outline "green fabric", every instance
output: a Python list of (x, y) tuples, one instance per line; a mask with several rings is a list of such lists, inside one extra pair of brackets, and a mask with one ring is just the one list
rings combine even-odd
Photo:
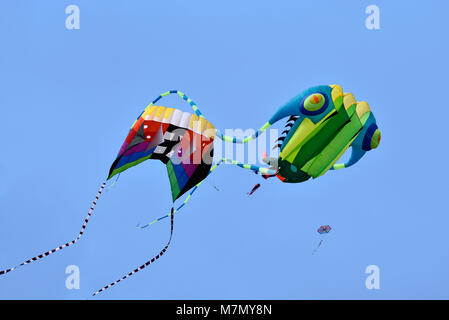
[(378, 129), (377, 128), (373, 135), (371, 141), (370, 145), (371, 149), (374, 149), (378, 147), (380, 138), (380, 130)]
[(308, 169), (303, 168), (303, 170), (314, 178), (315, 178), (321, 175), (330, 168), (331, 164), (337, 160), (337, 156), (339, 158), (350, 145), (355, 137), (360, 131), (362, 129), (362, 125), (356, 113), (352, 115), (351, 121), (342, 128), (331, 141), (320, 153), (320, 154), (310, 161), (311, 163)]
[(302, 122), (290, 130), (291, 137), (288, 142), (284, 147), (279, 156), (287, 161), (292, 162), (293, 161), (303, 145), (315, 135), (320, 129), (320, 127), (315, 125), (309, 118), (305, 118)]
[(300, 151), (292, 162), (295, 166), (302, 169), (304, 165), (314, 157), (316, 156), (330, 143), (337, 133), (337, 131), (341, 129), (349, 119), (344, 107), (340, 104), (337, 110), (337, 114), (331, 117), (320, 125), (317, 129), (316, 134), (311, 137), (307, 142), (305, 142)]
[(339, 163), (341, 164), (335, 164), (334, 167), (335, 170), (342, 169), (346, 168), (345, 167), (345, 164), (343, 163)]
[[(295, 121), (295, 122), (289, 131), (286, 137), (283, 142), (280, 151), (281, 149), (281, 155), (285, 147), (289, 143), (297, 129), (300, 125), (301, 125), (302, 121)], [(297, 144), (296, 142), (295, 144)]]
[(108, 180), (110, 179), (117, 174), (122, 172), (128, 169), (129, 168), (139, 164), (144, 161), (150, 158), (152, 154), (151, 154), (147, 156), (139, 159), (133, 162), (128, 163), (125, 165), (113, 170), (113, 171), (107, 179)]
[(297, 171), (292, 171), (292, 166), (289, 162), (284, 160), (280, 160), (279, 164), (278, 162), (279, 168), (278, 173), (280, 176), (285, 178), (284, 182), (289, 183), (295, 183), (302, 182), (307, 180), (311, 177), (310, 176), (301, 170), (298, 170), (295, 166), (296, 170)]
[(343, 107), (343, 96), (340, 96), (338, 97), (333, 101), (334, 105), (337, 110), (342, 107)]
[(169, 178), (171, 189), (172, 194), (172, 198), (173, 202), (175, 201), (180, 193), (180, 190), (175, 172), (172, 164), (171, 161), (168, 161), (166, 165), (167, 171)]
[(356, 111), (357, 104), (354, 104), (352, 105), (346, 110), (349, 117), (353, 117), (352, 116)]
[(362, 124), (362, 125), (366, 125), (365, 124), (371, 114), (371, 112), (367, 112), (361, 116), (360, 120)]

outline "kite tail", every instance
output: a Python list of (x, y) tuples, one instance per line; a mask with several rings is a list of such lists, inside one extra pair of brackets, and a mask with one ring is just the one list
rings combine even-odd
[(319, 244), (318, 245), (314, 250), (312, 253), (313, 256), (314, 254), (318, 249), (321, 245), (323, 241), (324, 240), (320, 240)]
[[(255, 139), (268, 129), (272, 124), (268, 121), (259, 129), (252, 135), (241, 139), (234, 137), (223, 135), (220, 130), (216, 129), (216, 136), (225, 141), (235, 143), (243, 144), (251, 141)], [(176, 94), (188, 103), (189, 103), (196, 115), (204, 118), (204, 116), (199, 109), (194, 101), (189, 98), (183, 93), (177, 90), (170, 90), (160, 95), (147, 106), (145, 110), (152, 106), (162, 98), (171, 94)]]
[(171, 224), (170, 237), (168, 242), (161, 252), (153, 258), (150, 260), (146, 262), (139, 267), (135, 269), (131, 272), (114, 282), (104, 287), (93, 294), (93, 296), (95, 296), (105, 290), (113, 286), (123, 280), (133, 275), (146, 267), (158, 259), (165, 253), (169, 246), (171, 242), (173, 234), (174, 218), (174, 210), (172, 207), (171, 214)]
[(2, 275), (10, 272), (16, 269), (21, 266), (28, 264), (34, 261), (38, 260), (56, 252), (57, 251), (61, 250), (74, 244), (80, 239), (83, 234), (85, 230), (90, 217), (91, 217), (92, 213), (97, 202), (106, 184), (106, 182), (101, 185), (101, 186), (94, 200), (86, 218), (85, 219), (80, 232), (79, 233), (76, 239), (73, 240), (52, 250), (46, 252), (32, 258), (14, 267), (4, 270), (0, 271), (0, 275)]

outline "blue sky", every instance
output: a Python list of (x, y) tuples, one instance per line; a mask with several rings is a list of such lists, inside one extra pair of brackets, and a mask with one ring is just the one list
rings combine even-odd
[[(207, 118), (218, 128), (259, 128), (281, 104), (309, 86), (338, 83), (360, 101), (368, 100), (382, 133), (381, 145), (350, 169), (330, 172), (318, 179), (300, 184), (283, 184), (275, 179), (264, 182), (251, 198), (245, 195), (261, 178), (234, 166), (222, 166), (206, 179), (187, 207), (176, 216), (173, 243), (164, 256), (155, 264), (93, 299), (449, 299), (449, 282), (447, 157), (447, 121), (449, 114), (447, 96), (449, 5), (447, 1), (182, 1), (144, 1), (120, 2), (80, 1), (2, 1), (0, 5), (0, 134), (2, 138), (2, 156), (0, 160), (0, 269), (6, 268), (75, 238), (92, 201), (133, 121), (153, 98), (169, 89), (179, 89), (193, 98)], [(116, 185), (102, 196), (84, 236), (76, 245), (0, 278), (0, 299), (87, 299), (98, 289), (124, 275), (159, 252), (169, 238), (169, 219), (141, 231), (134, 227), (169, 212), (171, 201), (169, 183), (163, 163), (149, 160), (123, 173)], [(66, 7), (72, 3), (80, 7), (80, 30), (65, 29)], [(365, 8), (372, 3), (380, 7), (380, 30), (367, 30)], [(65, 268), (71, 264), (80, 267), (80, 290), (67, 290)], [(365, 269), (369, 264), (380, 267), (380, 290), (367, 290)], [(189, 106), (171, 96), (162, 104), (190, 111)], [(324, 237), (317, 234), (316, 228), (327, 223), (334, 229)], [(322, 238), (324, 243), (314, 256), (311, 252)]]

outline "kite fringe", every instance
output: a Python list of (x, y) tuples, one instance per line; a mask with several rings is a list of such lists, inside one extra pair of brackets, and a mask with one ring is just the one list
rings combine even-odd
[(106, 184), (106, 182), (104, 182), (101, 186), (99, 190), (85, 219), (80, 232), (79, 233), (77, 237), (73, 240), (52, 250), (46, 252), (32, 258), (14, 267), (0, 271), (0, 275), (2, 275), (10, 272), (20, 267), (43, 258), (58, 251), (70, 246), (74, 244), (80, 239), (84, 232), (87, 226), (89, 219), (90, 218), (98, 200)]
[(121, 281), (133, 275), (146, 267), (152, 263), (157, 260), (165, 253), (169, 246), (171, 242), (173, 234), (174, 220), (174, 209), (172, 208), (170, 216), (171, 216), (171, 224), (170, 237), (168, 242), (164, 248), (160, 253), (150, 260), (149, 260), (143, 264), (139, 267), (135, 269), (131, 272), (114, 282), (113, 282), (94, 293), (93, 296), (95, 296), (98, 294), (115, 285)]

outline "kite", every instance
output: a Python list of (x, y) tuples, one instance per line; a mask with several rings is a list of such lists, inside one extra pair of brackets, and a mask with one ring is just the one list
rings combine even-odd
[[(265, 157), (263, 161), (276, 171), (275, 175), (282, 181), (288, 183), (304, 182), (310, 178), (318, 178), (330, 170), (348, 168), (357, 162), (369, 151), (376, 148), (380, 144), (381, 135), (374, 116), (367, 102), (357, 102), (353, 94), (344, 92), (339, 85), (332, 86), (321, 86), (310, 88), (292, 99), (277, 111), (264, 127), (269, 126), (280, 119), (289, 116), (285, 128), (274, 147), (280, 149), (279, 158)], [(351, 147), (351, 158), (345, 163), (336, 163), (349, 147)]]
[[(324, 226), (320, 226), (317, 231), (320, 234), (324, 234), (329, 233), (332, 228), (328, 225), (322, 225)], [(318, 245), (314, 250), (312, 254), (312, 255), (316, 252), (323, 242), (323, 240), (320, 240)]]
[[(166, 168), (170, 185), (173, 204), (170, 213), (138, 228), (144, 228), (167, 217), (171, 218), (170, 236), (166, 245), (160, 253), (123, 277), (94, 293), (96, 295), (148, 266), (162, 256), (168, 248), (173, 237), (174, 215), (185, 205), (207, 176), (221, 164), (226, 162), (254, 172), (266, 179), (274, 177), (285, 183), (300, 183), (312, 178), (318, 178), (330, 170), (348, 168), (360, 160), (366, 152), (378, 147), (380, 140), (380, 133), (373, 114), (367, 102), (357, 102), (351, 93), (344, 93), (340, 85), (323, 85), (309, 88), (293, 98), (278, 109), (272, 117), (255, 133), (242, 139), (224, 135), (209, 122), (200, 111), (195, 103), (182, 92), (175, 90), (165, 92), (148, 105), (133, 124), (109, 170), (108, 180), (130, 168), (150, 159), (162, 161)], [(242, 163), (224, 158), (213, 165), (213, 143), (216, 138), (232, 143), (246, 143), (255, 139), (275, 123), (288, 117), (285, 128), (274, 147), (280, 149), (279, 158), (268, 157), (264, 151), (263, 161), (268, 167)], [(56, 248), (34, 257), (14, 267), (0, 271), (1, 276), (19, 267), (40, 259), (76, 243), (84, 233), (90, 217), (106, 185), (105, 181), (100, 187), (79, 233), (75, 239)], [(176, 109), (155, 105), (159, 100), (171, 94), (176, 94), (192, 106), (193, 114)], [(345, 163), (336, 163), (350, 146), (352, 151), (349, 161)], [(175, 209), (174, 204), (180, 197), (188, 193), (186, 199)], [(258, 188), (260, 184), (254, 187), (250, 194)]]
[(261, 186), (259, 182), (258, 184), (255, 185), (250, 192), (247, 193), (249, 197), (251, 195)]
[(320, 226), (318, 230), (316, 231), (320, 234), (322, 234), (329, 233), (332, 228), (328, 225), (322, 225), (324, 226)]

